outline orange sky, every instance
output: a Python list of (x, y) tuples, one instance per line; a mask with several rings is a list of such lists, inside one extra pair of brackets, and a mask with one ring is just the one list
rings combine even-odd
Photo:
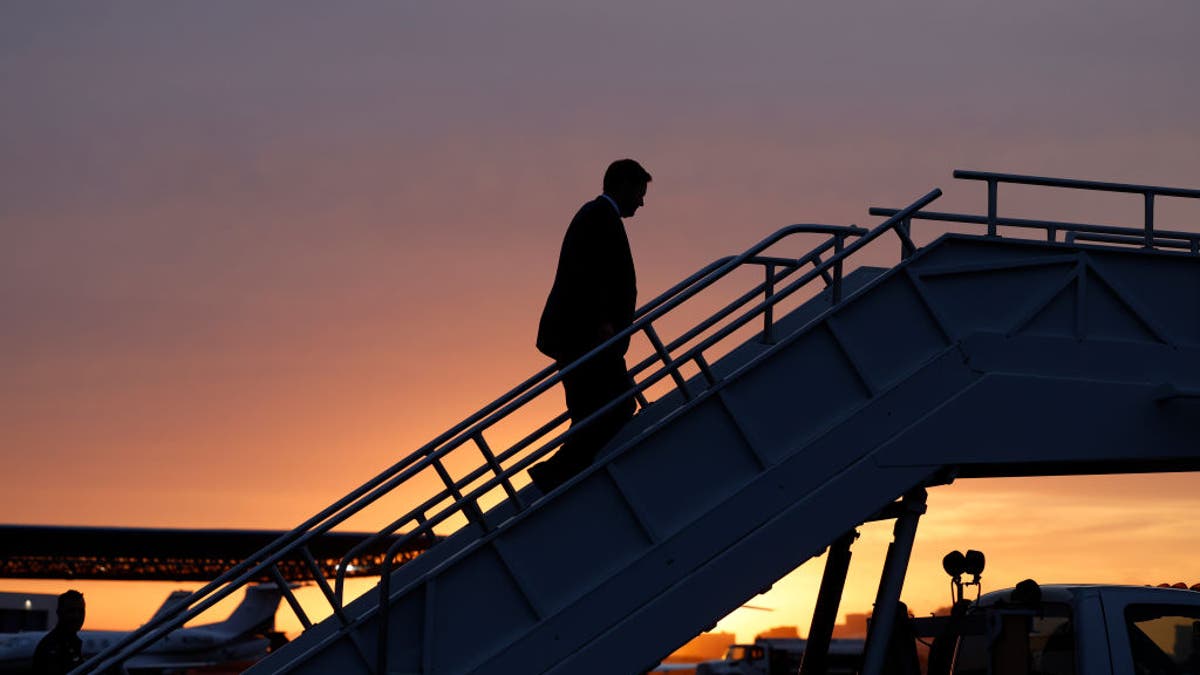
[[(486, 9), (345, 3), (338, 8), (78, 7), (17, 3), (0, 8), (0, 79), (7, 105), (0, 123), (0, 366), (0, 438), (6, 481), (0, 512), (11, 523), (287, 529), (545, 364), (531, 344), (564, 226), (579, 204), (595, 195), (604, 165), (616, 156), (637, 156), (655, 176), (645, 209), (628, 224), (644, 300), (714, 258), (737, 251), (792, 221), (869, 224), (867, 205), (898, 206), (938, 185), (948, 191), (938, 208), (981, 211), (982, 190), (950, 180), (953, 167), (1200, 187), (1199, 92), (1189, 85), (1200, 52), (1189, 35), (1200, 14), (1193, 4), (1099, 2), (1084, 14), (1021, 1), (990, 9), (930, 0), (898, 9), (887, 3), (810, 9), (775, 3), (752, 13), (714, 2), (587, 10), (535, 3), (499, 3)], [(1193, 582), (1194, 475), (960, 482), (932, 493), (905, 594), (918, 612), (947, 604), (939, 557), (952, 548), (980, 548), (989, 554), (988, 588), (1033, 576), (1040, 581)], [(754, 603), (777, 611), (740, 610), (718, 625), (746, 639), (772, 625), (806, 625), (822, 561), (804, 566)], [(1140, 225), (1140, 202), (1103, 196), (1063, 199), (1020, 190), (1002, 194), (1002, 212)], [(88, 595), (93, 627), (131, 626), (149, 614), (174, 585), (78, 583)], [(843, 610), (864, 612), (872, 597), (889, 525), (865, 527)], [(1198, 230), (1200, 209), (1163, 200), (1160, 223)], [(865, 254), (865, 263), (891, 264), (897, 249), (890, 241)], [(5, 589), (60, 590), (66, 582), (0, 582)]]

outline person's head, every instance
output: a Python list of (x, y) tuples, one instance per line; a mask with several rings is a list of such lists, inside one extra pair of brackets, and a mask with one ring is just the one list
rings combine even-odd
[(651, 176), (639, 163), (632, 159), (620, 159), (610, 164), (605, 173), (603, 183), (603, 191), (616, 202), (622, 217), (632, 217), (637, 209), (643, 205), (648, 183), (652, 180)]
[(82, 628), (85, 617), (85, 604), (83, 595), (75, 590), (69, 590), (58, 596), (57, 605), (57, 627), (62, 630), (67, 630), (71, 632), (77, 632)]

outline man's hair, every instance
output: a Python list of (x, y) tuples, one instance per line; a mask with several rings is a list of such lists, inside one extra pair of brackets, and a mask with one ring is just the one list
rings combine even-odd
[(58, 596), (57, 601), (58, 607), (61, 607), (65, 604), (74, 602), (75, 603), (84, 603), (84, 596), (77, 590), (72, 589), (66, 591)]
[(639, 185), (651, 182), (652, 176), (635, 160), (626, 158), (612, 162), (606, 170), (603, 181), (603, 189), (606, 193), (615, 190), (624, 185)]

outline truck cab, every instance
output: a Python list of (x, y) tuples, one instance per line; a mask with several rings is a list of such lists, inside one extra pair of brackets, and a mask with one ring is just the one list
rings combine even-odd
[(1155, 675), (1178, 675), (1200, 673), (1200, 592), (1183, 588), (1089, 585), (1059, 585), (1039, 586), (1029, 580), (1016, 588), (986, 594), (975, 602), (960, 603), (950, 617), (935, 617), (912, 620), (915, 635), (934, 638), (926, 675), (1066, 675), (1070, 674)]

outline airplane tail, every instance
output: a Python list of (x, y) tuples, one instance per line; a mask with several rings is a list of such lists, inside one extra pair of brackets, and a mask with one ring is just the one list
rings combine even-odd
[(274, 628), (275, 614), (282, 597), (280, 589), (274, 584), (257, 584), (247, 587), (243, 600), (226, 620), (211, 625), (211, 627), (233, 636), (255, 633), (266, 633)]
[(155, 612), (149, 620), (152, 621), (172, 610), (176, 608), (180, 602), (190, 597), (191, 592), (182, 590), (176, 590), (171, 593), (159, 608)]

